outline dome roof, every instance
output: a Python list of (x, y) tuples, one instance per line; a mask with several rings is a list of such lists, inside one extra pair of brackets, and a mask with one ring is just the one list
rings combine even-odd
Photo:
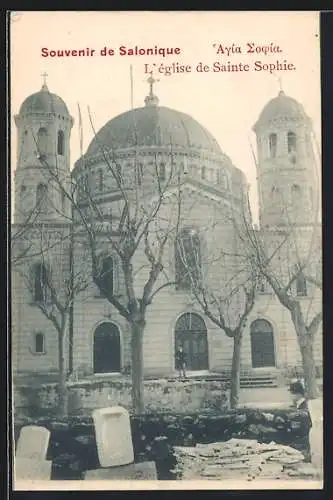
[(45, 83), (39, 92), (33, 94), (26, 98), (22, 104), (20, 108), (19, 114), (21, 115), (31, 113), (51, 113), (65, 116), (70, 114), (65, 103), (60, 97), (55, 94), (49, 92), (48, 88)]
[(306, 114), (302, 105), (297, 101), (295, 99), (288, 96), (282, 91), (280, 91), (277, 97), (270, 100), (263, 109), (253, 129), (257, 129), (259, 125), (263, 125), (274, 119), (281, 117), (294, 118), (306, 119), (308, 118)]
[(147, 105), (144, 107), (130, 110), (112, 119), (102, 127), (89, 145), (86, 155), (89, 156), (100, 153), (100, 146), (117, 149), (133, 146), (168, 146), (201, 149), (217, 154), (221, 155), (222, 151), (216, 139), (202, 126), (195, 120), (187, 114), (166, 107), (162, 107), (155, 105)]

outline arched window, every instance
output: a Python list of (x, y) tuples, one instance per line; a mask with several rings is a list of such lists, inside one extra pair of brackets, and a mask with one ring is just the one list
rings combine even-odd
[(221, 174), (219, 169), (217, 169), (216, 172), (216, 182), (219, 183), (220, 183), (221, 179)]
[(269, 149), (270, 157), (272, 158), (276, 157), (277, 147), (277, 134), (275, 133), (271, 133), (269, 136)]
[(177, 321), (175, 328), (175, 354), (180, 346), (182, 347), (185, 355), (185, 360), (187, 371), (207, 370), (209, 366), (208, 359), (208, 353), (207, 330), (205, 323), (199, 315), (194, 313), (184, 313)]
[(201, 179), (204, 180), (206, 179), (206, 168), (207, 167), (203, 166), (201, 168)]
[(166, 179), (166, 168), (164, 163), (161, 163), (159, 166), (158, 176), (160, 181), (165, 181)]
[(121, 366), (120, 336), (120, 330), (115, 324), (106, 322), (99, 325), (96, 329), (94, 334), (93, 357), (93, 365), (94, 373), (105, 373), (120, 372)]
[(35, 334), (34, 343), (34, 352), (37, 354), (44, 354), (45, 352), (45, 337), (44, 333), (40, 332), (38, 332)]
[(296, 152), (296, 134), (293, 132), (289, 131), (287, 135), (287, 139), (288, 153), (292, 153)]
[(271, 324), (267, 320), (263, 319), (258, 319), (253, 321), (250, 327), (251, 343), (252, 360), (252, 364), (253, 368), (266, 367), (271, 367), (275, 366), (275, 353), (273, 329)]
[(58, 155), (64, 155), (64, 132), (61, 130), (59, 130), (58, 133), (57, 147), (57, 151)]
[(141, 186), (143, 177), (143, 164), (141, 163), (140, 162), (137, 166), (137, 183), (140, 187)]
[(36, 191), (36, 205), (39, 209), (43, 210), (46, 208), (47, 204), (47, 197), (48, 189), (47, 185), (43, 183), (39, 183), (37, 186)]
[(296, 282), (296, 292), (297, 296), (302, 297), (307, 296), (307, 284), (305, 276), (304, 275), (302, 271), (297, 277)]
[(33, 293), (35, 302), (45, 302), (48, 297), (48, 280), (49, 276), (48, 276), (46, 267), (43, 263), (35, 264), (33, 271), (33, 284), (34, 288)]
[(101, 259), (100, 263), (99, 278), (99, 284), (100, 282), (99, 288), (102, 296), (112, 295), (114, 292), (114, 260), (110, 255)]
[(192, 288), (192, 286), (200, 282), (201, 276), (201, 248), (199, 235), (195, 229), (184, 229), (177, 238), (175, 244), (175, 281), (177, 282), (176, 289), (183, 290), (188, 290)]
[(47, 129), (43, 127), (38, 130), (37, 137), (37, 145), (38, 151), (37, 151), (39, 155), (43, 155), (47, 154), (48, 136)]
[(22, 196), (26, 191), (26, 186), (22, 184), (20, 188), (20, 192)]

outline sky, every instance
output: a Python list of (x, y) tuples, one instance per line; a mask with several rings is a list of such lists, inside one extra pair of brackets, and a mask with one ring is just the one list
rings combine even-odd
[[(156, 81), (154, 88), (160, 104), (189, 114), (210, 131), (234, 164), (245, 173), (251, 187), (251, 202), (255, 215), (257, 210), (256, 169), (250, 145), (255, 149), (255, 137), (252, 128), (265, 104), (283, 88), (286, 94), (297, 99), (310, 117), (319, 143), (321, 126), (320, 105), (320, 55), (319, 12), (239, 12), (142, 12), (58, 11), (50, 12), (16, 11), (11, 13), (11, 53), (10, 58), (11, 94), (12, 158), (16, 159), (16, 132), (13, 119), (25, 97), (40, 90), (43, 80), (42, 73), (47, 72), (46, 82), (50, 91), (60, 96), (66, 103), (74, 120), (71, 139), (71, 165), (79, 158), (78, 102), (81, 110), (83, 125), (83, 152), (85, 152), (94, 134), (88, 118), (89, 105), (94, 127), (98, 131), (108, 120), (131, 108), (130, 64), (133, 76), (133, 107), (141, 107), (148, 92), (147, 72), (153, 68)], [(167, 48), (175, 50), (172, 55), (120, 55), (121, 45), (127, 51), (131, 48)], [(94, 56), (43, 57), (42, 53), (65, 50), (94, 49)], [(248, 65), (249, 71), (227, 72), (213, 71), (213, 63), (223, 64)], [(174, 63), (190, 66), (192, 71), (166, 75), (164, 68)], [(292, 65), (290, 70), (254, 71), (255, 67), (262, 68), (264, 64), (277, 66), (277, 61), (283, 65)], [(106, 47), (114, 50), (114, 55), (102, 56), (100, 51)], [(202, 73), (196, 70), (200, 62), (210, 70)]]

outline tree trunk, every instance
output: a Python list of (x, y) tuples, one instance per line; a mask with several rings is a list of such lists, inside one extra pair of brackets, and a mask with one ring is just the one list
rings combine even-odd
[(305, 341), (299, 342), (302, 361), (306, 394), (308, 399), (315, 399), (318, 395), (318, 391), (316, 379), (316, 370), (314, 358), (313, 353), (313, 343), (310, 338)]
[(66, 381), (66, 368), (64, 354), (65, 348), (64, 350), (65, 333), (60, 334), (60, 332), (58, 336), (59, 352), (59, 370), (58, 389), (59, 393), (58, 406), (58, 417), (64, 417), (68, 415), (68, 391)]
[(240, 383), (240, 374), (241, 354), (242, 332), (237, 332), (233, 338), (233, 352), (231, 374), (230, 402), (231, 409), (237, 408), (239, 399)]
[(132, 382), (132, 401), (133, 411), (137, 414), (143, 413), (144, 409), (144, 394), (143, 371), (143, 340), (144, 324), (140, 323), (131, 323), (131, 348), (132, 364), (131, 368)]

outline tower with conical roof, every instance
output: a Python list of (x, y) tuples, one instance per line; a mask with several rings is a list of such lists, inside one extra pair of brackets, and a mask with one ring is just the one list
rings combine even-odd
[(305, 112), (302, 105), (294, 99), (288, 96), (281, 90), (278, 95), (266, 104), (253, 128), (257, 139), (257, 170), (260, 206), (259, 211), (261, 228), (268, 228), (294, 225), (301, 226), (306, 226), (315, 222), (314, 218), (318, 204), (318, 191), (319, 187), (312, 138), (312, 122)]
[(38, 221), (58, 221), (69, 215), (70, 208), (61, 189), (56, 181), (55, 176), (63, 183), (70, 182), (70, 136), (73, 120), (64, 101), (58, 96), (50, 92), (44, 80), (41, 90), (27, 97), (21, 106), (19, 112), (15, 117), (18, 135), (17, 148), (17, 161), (15, 177), (15, 212), (14, 217), (15, 223), (23, 224), (38, 216)]

